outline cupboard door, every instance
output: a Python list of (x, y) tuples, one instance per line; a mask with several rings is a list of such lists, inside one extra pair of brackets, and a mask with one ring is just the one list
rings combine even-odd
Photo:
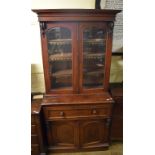
[(49, 81), (46, 83), (47, 91), (52, 91), (58, 93), (58, 92), (62, 92), (65, 90), (67, 93), (67, 89), (70, 92), (76, 91), (76, 85), (75, 80), (77, 82), (75, 69), (77, 60), (75, 50), (76, 46), (75, 44), (77, 39), (76, 35), (76, 25), (71, 23), (72, 24), (64, 24), (60, 23), (54, 24), (49, 23), (47, 24), (46, 37), (42, 39), (44, 40), (45, 39), (46, 44), (45, 48), (43, 55), (44, 55), (43, 59), (45, 64), (44, 68), (46, 73), (45, 74), (46, 81)]
[(80, 127), (80, 147), (82, 148), (86, 148), (101, 147), (106, 146), (106, 145), (108, 142), (108, 136), (109, 130), (109, 126), (107, 126), (106, 119), (104, 120), (96, 120), (84, 121), (82, 122), (81, 120)]
[(77, 136), (78, 131), (78, 127), (76, 122), (74, 121), (51, 121), (53, 122), (48, 122), (47, 126), (48, 130), (48, 137), (47, 135), (48, 139), (48, 145), (51, 149), (55, 150), (60, 149), (75, 149), (77, 146), (78, 134)]
[(103, 89), (104, 85), (105, 69), (105, 63), (106, 45), (107, 33), (106, 24), (104, 23), (84, 23), (80, 24), (80, 63), (80, 89), (81, 91), (91, 89)]

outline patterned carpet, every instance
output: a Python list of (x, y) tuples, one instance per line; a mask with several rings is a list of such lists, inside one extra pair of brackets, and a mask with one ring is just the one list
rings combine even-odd
[(123, 143), (119, 142), (115, 143), (114, 143), (110, 146), (109, 150), (103, 151), (88, 152), (84, 152), (70, 153), (53, 153), (48, 155), (123, 155)]

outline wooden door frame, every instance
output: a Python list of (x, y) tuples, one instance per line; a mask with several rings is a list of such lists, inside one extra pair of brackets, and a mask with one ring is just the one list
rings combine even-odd
[[(109, 58), (111, 51), (110, 49), (111, 43), (108, 47), (108, 45), (112, 40), (109, 39), (108, 31), (107, 22), (81, 22), (79, 25), (79, 47), (80, 45), (79, 50), (80, 50), (79, 52), (80, 56), (79, 63), (80, 64), (79, 67), (80, 76), (78, 77), (80, 77), (79, 82), (80, 80), (79, 85), (80, 94), (81, 93), (100, 93), (104, 91), (107, 91), (108, 90), (109, 76), (108, 74), (110, 74), (110, 67), (111, 59), (106, 57), (108, 56)], [(83, 88), (83, 70), (82, 72), (83, 66), (83, 31), (85, 28), (89, 28), (93, 26), (97, 26), (96, 27), (105, 29), (106, 35), (106, 44), (105, 59), (104, 76), (103, 83), (103, 87), (101, 88), (89, 88), (87, 89)]]
[(78, 24), (70, 22), (72, 23), (60, 22), (62, 23), (56, 22), (47, 22), (46, 25), (46, 29), (44, 33), (45, 33), (49, 30), (48, 29), (56, 27), (60, 27), (69, 29), (71, 32), (72, 44), (71, 42), (72, 48), (72, 87), (68, 89), (63, 88), (61, 89), (52, 89), (49, 72), (48, 54), (48, 46), (47, 48), (48, 43), (47, 38), (45, 34), (41, 33), (42, 50), (42, 54), (43, 66), (44, 70), (45, 84), (46, 94), (68, 94), (77, 93), (78, 89), (77, 84), (78, 86), (77, 80), (78, 82), (78, 72), (76, 72), (77, 64), (78, 64), (77, 53), (77, 25)]

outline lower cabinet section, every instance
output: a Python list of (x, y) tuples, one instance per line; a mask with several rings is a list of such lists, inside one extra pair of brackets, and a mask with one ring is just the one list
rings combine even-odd
[(52, 152), (59, 152), (63, 151), (64, 153), (65, 149), (68, 153), (68, 151), (81, 150), (97, 150), (98, 147), (100, 150), (105, 148), (109, 146), (108, 142), (109, 136), (108, 138), (109, 132), (109, 123), (108, 125), (109, 119), (105, 119), (97, 120), (93, 119), (95, 120), (85, 120), (65, 121), (47, 121), (47, 128), (48, 146), (48, 150)]
[[(112, 109), (113, 101), (110, 97), (106, 98), (105, 94), (101, 95), (75, 95), (74, 98), (67, 96), (62, 97), (64, 98), (59, 98), (56, 96), (51, 98), (46, 97), (44, 100), (43, 113), (46, 129), (45, 134), (46, 132), (47, 148), (48, 152), (52, 153), (53, 152), (66, 152), (91, 151), (104, 150), (109, 147), (109, 132), (112, 113)], [(68, 100), (70, 101), (68, 104)]]

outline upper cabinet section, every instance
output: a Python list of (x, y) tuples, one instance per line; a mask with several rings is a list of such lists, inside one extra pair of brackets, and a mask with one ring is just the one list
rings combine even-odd
[(68, 94), (89, 93), (93, 93), (107, 91), (109, 86), (110, 67), (111, 61), (112, 35), (115, 17), (116, 13), (120, 12), (120, 10), (112, 10), (74, 9), (67, 10), (32, 10), (37, 13), (39, 18), (41, 33), (42, 51), (43, 61), (45, 80), (46, 90), (46, 94)]

